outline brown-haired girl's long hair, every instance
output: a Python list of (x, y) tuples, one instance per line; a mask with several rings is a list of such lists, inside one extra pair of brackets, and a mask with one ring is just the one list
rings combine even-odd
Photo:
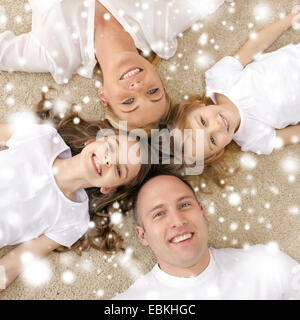
[[(88, 188), (86, 191), (89, 197), (89, 211), (91, 219), (94, 223), (94, 227), (70, 248), (77, 252), (80, 256), (82, 251), (88, 250), (91, 246), (95, 248), (108, 253), (115, 252), (119, 250), (123, 250), (122, 245), (123, 239), (117, 232), (113, 230), (110, 221), (110, 213), (109, 206), (114, 202), (129, 198), (137, 189), (152, 167), (150, 163), (144, 164), (144, 160), (136, 177), (127, 184), (118, 187), (117, 193), (101, 194), (99, 188)], [(49, 106), (49, 101), (45, 98), (45, 94), (42, 92), (42, 99), (38, 104), (35, 111), (41, 121), (52, 121), (63, 139), (70, 148), (73, 156), (79, 153), (85, 146), (85, 142), (91, 139), (95, 139), (99, 130), (104, 129), (111, 129), (117, 134), (128, 134), (113, 128), (108, 121), (87, 121), (79, 117), (77, 113), (70, 111), (66, 114), (64, 118), (59, 118)], [(141, 145), (145, 142), (142, 137), (139, 141), (141, 153), (146, 152), (147, 144)], [(69, 249), (64, 247), (59, 247), (57, 251), (65, 251)]]
[[(222, 188), (226, 185), (225, 179), (238, 171), (238, 168), (233, 169), (233, 172), (231, 167), (230, 170), (225, 164), (225, 149), (222, 149), (217, 153), (204, 160), (204, 170), (202, 174), (197, 176), (186, 176), (185, 179), (193, 184), (193, 182), (197, 184), (202, 192), (208, 193), (206, 187), (206, 182), (210, 180), (214, 182), (217, 185)], [(168, 128), (171, 130), (177, 128), (181, 131), (188, 128), (188, 123), (187, 118), (190, 113), (195, 109), (201, 107), (199, 104), (208, 105), (213, 105), (214, 103), (210, 98), (204, 95), (192, 95), (187, 98), (179, 104), (174, 107), (174, 110), (169, 120)], [(231, 152), (236, 152), (239, 150), (235, 144), (231, 142), (231, 144), (225, 148), (229, 148)]]

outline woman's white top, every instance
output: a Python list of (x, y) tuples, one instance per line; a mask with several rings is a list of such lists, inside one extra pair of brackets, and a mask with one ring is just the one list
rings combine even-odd
[(219, 61), (210, 69), (206, 73), (206, 94), (216, 103), (215, 93), (221, 93), (230, 99), (236, 106), (240, 113), (241, 120), (239, 128), (233, 136), (233, 140), (241, 147), (242, 151), (250, 151), (260, 154), (270, 154), (277, 145), (276, 136), (276, 129), (281, 129), (289, 125), (296, 125), (300, 120), (300, 44), (295, 45), (290, 44), (275, 51), (263, 54), (257, 56), (255, 60), (249, 64), (244, 68), (237, 59), (228, 56), (223, 58)]
[[(16, 36), (10, 31), (6, 31), (0, 34), (0, 70), (9, 71), (44, 72), (50, 72), (57, 83), (67, 83), (73, 74), (78, 74), (91, 79), (96, 62), (94, 48), (94, 32), (95, 0), (29, 0), (32, 11), (32, 29), (29, 33)], [(106, 7), (132, 37), (137, 48), (146, 53), (152, 50), (163, 58), (167, 59), (174, 55), (177, 47), (177, 35), (185, 30), (198, 20), (214, 12), (225, 0), (168, 0), (138, 0), (97, 0)]]
[(266, 246), (262, 245), (255, 245), (245, 249), (226, 248), (220, 249), (209, 248), (210, 260), (209, 264), (205, 270), (197, 276), (188, 278), (172, 276), (166, 273), (156, 264), (152, 270), (145, 275), (140, 277), (128, 290), (114, 297), (113, 300), (224, 300), (277, 300), (300, 299), (300, 289), (299, 284), (300, 266), (297, 262), (281, 251), (273, 251)]
[(72, 156), (69, 148), (55, 129), (48, 125), (36, 125), (28, 127), (19, 127), (7, 142), (8, 149), (0, 152), (0, 193), (1, 197), (0, 206), (0, 248), (9, 245), (14, 245), (45, 235), (56, 242), (64, 246), (69, 247), (77, 241), (88, 230), (89, 220), (88, 197), (83, 189), (76, 191), (76, 201), (69, 200), (58, 187), (54, 178), (52, 166), (54, 161), (57, 157), (68, 158)]

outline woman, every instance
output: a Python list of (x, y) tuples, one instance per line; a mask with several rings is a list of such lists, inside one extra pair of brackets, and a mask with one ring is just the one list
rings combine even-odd
[(50, 72), (57, 83), (67, 83), (71, 76), (76, 73), (91, 78), (95, 64), (99, 62), (103, 75), (103, 87), (99, 87), (99, 95), (102, 102), (108, 109), (108, 118), (127, 120), (129, 126), (140, 127), (150, 125), (157, 125), (160, 120), (166, 120), (170, 112), (170, 102), (156, 68), (146, 58), (152, 51), (161, 57), (167, 59), (173, 56), (177, 47), (176, 37), (198, 20), (213, 12), (222, 4), (225, 0), (203, 0), (199, 1), (187, 0), (156, 1), (102, 0), (29, 0), (32, 10), (32, 32), (16, 37), (10, 30), (0, 34), (0, 70), (13, 71), (42, 72)]

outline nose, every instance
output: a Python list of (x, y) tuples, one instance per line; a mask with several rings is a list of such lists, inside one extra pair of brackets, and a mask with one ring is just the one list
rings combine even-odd
[(143, 81), (141, 80), (136, 80), (138, 81), (131, 82), (129, 85), (129, 89), (132, 90), (136, 90), (143, 87)]
[(221, 117), (217, 112), (212, 122), (213, 124), (213, 128), (212, 126), (213, 131), (221, 131), (225, 129), (223, 121)]
[(186, 219), (183, 212), (177, 211), (179, 210), (174, 210), (174, 211), (171, 216), (170, 214), (171, 224), (171, 228), (173, 229), (178, 228), (186, 224)]
[(105, 154), (104, 159), (106, 167), (108, 167), (108, 169), (111, 165), (111, 158), (109, 154)]

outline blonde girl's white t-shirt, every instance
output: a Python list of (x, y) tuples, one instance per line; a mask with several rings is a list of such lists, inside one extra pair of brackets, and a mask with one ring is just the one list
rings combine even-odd
[(241, 119), (240, 126), (234, 135), (233, 140), (241, 147), (242, 151), (250, 151), (260, 154), (270, 154), (276, 145), (276, 129), (281, 129), (289, 125), (294, 125), (300, 122), (300, 44), (290, 44), (272, 52), (263, 54), (257, 56), (255, 61), (251, 62), (244, 68), (236, 58), (228, 56), (223, 58), (219, 61), (210, 69), (206, 73), (206, 94), (216, 103), (215, 93), (223, 94), (231, 100), (239, 110)]
[(198, 276), (189, 278), (177, 277), (168, 274), (161, 270), (157, 264), (154, 267), (150, 272), (140, 278), (126, 291), (114, 297), (114, 300), (205, 300), (265, 300), (277, 300), (300, 299), (300, 286), (299, 282), (300, 272), (300, 265), (294, 260), (287, 255), (280, 251), (274, 252), (263, 245), (256, 245), (246, 249), (235, 249), (231, 248), (219, 249), (210, 248), (210, 262), (206, 269)]
[(77, 241), (88, 230), (89, 219), (88, 196), (84, 190), (77, 190), (76, 195), (76, 200), (72, 201), (66, 198), (55, 182), (52, 166), (53, 162), (57, 157), (68, 158), (72, 156), (69, 148), (54, 128), (48, 125), (41, 125), (35, 124), (29, 127), (18, 128), (7, 142), (8, 149), (0, 152), (0, 192), (1, 196), (0, 207), (0, 247), (22, 243), (40, 236), (45, 235), (56, 242), (64, 246), (69, 247)]
[(133, 0), (29, 0), (32, 11), (32, 27), (31, 32), (17, 36), (11, 31), (0, 32), (0, 70), (9, 71), (50, 72), (57, 83), (67, 83), (73, 74), (77, 74), (91, 78), (96, 64), (94, 45), (94, 31), (95, 1), (98, 1), (104, 5), (132, 37), (137, 48), (146, 53), (152, 50), (161, 57), (167, 59), (174, 55), (177, 48), (177, 42), (176, 37), (198, 20), (203, 18), (212, 13), (222, 4), (225, 0), (168, 0), (139, 1)]

